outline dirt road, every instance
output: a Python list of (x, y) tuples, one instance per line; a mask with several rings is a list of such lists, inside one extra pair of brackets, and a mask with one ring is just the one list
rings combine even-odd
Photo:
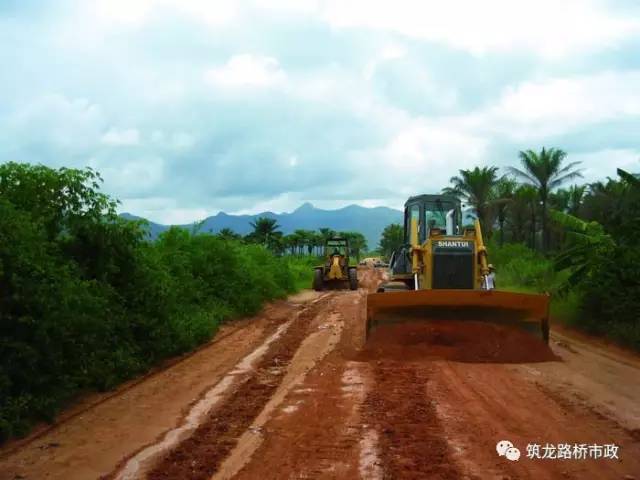
[[(0, 449), (0, 479), (252, 479), (323, 478), (330, 479), (479, 478), (640, 479), (640, 360), (636, 356), (556, 328), (552, 335), (551, 350), (519, 332), (479, 323), (419, 322), (377, 329), (364, 347), (364, 315), (366, 292), (374, 290), (382, 273), (371, 269), (360, 270), (362, 288), (358, 291), (307, 292), (268, 306), (259, 316), (226, 326), (214, 341), (181, 360), (111, 394), (91, 397), (62, 416), (59, 424), (43, 429), (27, 440)], [(595, 456), (595, 444), (616, 444), (616, 458), (555, 459), (527, 458), (527, 444), (582, 445)], [(516, 462), (496, 455), (496, 442), (509, 439), (522, 453)]]

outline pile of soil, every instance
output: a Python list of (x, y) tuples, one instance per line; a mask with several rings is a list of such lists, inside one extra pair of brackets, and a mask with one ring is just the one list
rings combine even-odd
[(461, 362), (480, 363), (526, 363), (560, 360), (544, 342), (533, 334), (517, 326), (469, 320), (414, 320), (400, 323), (377, 326), (371, 332), (368, 340), (362, 351), (358, 355), (358, 360), (366, 361), (382, 359), (413, 361), (442, 359)]

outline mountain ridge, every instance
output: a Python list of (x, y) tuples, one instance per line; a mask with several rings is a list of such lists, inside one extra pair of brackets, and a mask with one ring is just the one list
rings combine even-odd
[[(252, 231), (251, 222), (260, 217), (266, 217), (275, 219), (284, 234), (289, 234), (298, 229), (316, 230), (320, 228), (330, 228), (337, 231), (356, 231), (362, 233), (366, 238), (370, 250), (377, 247), (382, 231), (386, 226), (392, 223), (402, 223), (402, 211), (386, 207), (364, 207), (360, 205), (353, 204), (333, 210), (319, 209), (309, 202), (305, 202), (291, 212), (276, 213), (268, 211), (255, 214), (246, 214), (234, 215), (222, 211), (203, 220), (200, 231), (216, 233), (225, 227), (245, 236)], [(150, 238), (155, 239), (161, 233), (171, 226), (148, 221)], [(128, 212), (124, 212), (119, 216), (132, 220), (145, 219)], [(176, 225), (185, 228), (191, 228), (193, 224)]]

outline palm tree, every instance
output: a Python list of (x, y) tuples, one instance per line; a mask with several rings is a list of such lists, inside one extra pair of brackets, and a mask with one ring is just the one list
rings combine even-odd
[(549, 194), (548, 205), (549, 208), (566, 213), (568, 211), (570, 202), (570, 194), (568, 189), (560, 188), (555, 191)]
[(577, 216), (579, 212), (583, 202), (585, 196), (586, 190), (586, 185), (579, 186), (577, 185), (572, 185), (568, 191), (568, 200), (567, 211), (570, 215)]
[(333, 237), (337, 234), (337, 232), (330, 228), (319, 228), (318, 231), (319, 233), (321, 250), (320, 255), (324, 255), (325, 253), (323, 250), (327, 240)]
[(308, 232), (307, 243), (307, 251), (309, 256), (313, 255), (316, 248), (319, 242), (319, 235), (314, 231), (310, 231)]
[(498, 224), (500, 228), (500, 238), (499, 242), (501, 247), (504, 243), (504, 225), (506, 220), (509, 207), (513, 200), (513, 196), (518, 185), (514, 179), (507, 176), (500, 178), (496, 184), (494, 191), (496, 212), (498, 219)]
[(304, 229), (297, 229), (294, 233), (298, 239), (299, 254), (302, 255), (304, 254), (304, 248), (307, 248), (309, 254), (311, 254), (309, 247), (312, 241), (312, 237), (314, 233), (313, 231)]
[(492, 167), (476, 167), (472, 170), (459, 170), (460, 175), (452, 177), (450, 181), (454, 186), (443, 189), (443, 193), (453, 195), (464, 200), (473, 207), (483, 229), (490, 235), (491, 224), (490, 219), (491, 209), (495, 199), (493, 195), (495, 186), (497, 182), (497, 175), (498, 167), (490, 166)]
[(510, 171), (517, 176), (523, 178), (525, 182), (536, 187), (541, 204), (542, 228), (542, 243), (544, 252), (548, 249), (549, 241), (548, 230), (547, 205), (550, 193), (566, 181), (583, 176), (576, 168), (581, 162), (573, 162), (563, 165), (567, 153), (560, 149), (552, 148), (547, 149), (543, 147), (540, 152), (529, 150), (519, 152), (519, 157), (523, 167), (522, 170), (511, 166)]
[(535, 239), (536, 235), (537, 215), (538, 206), (537, 203), (537, 192), (535, 188), (529, 185), (520, 185), (515, 189), (509, 208), (509, 224), (513, 239), (517, 242), (525, 242), (527, 235), (527, 228), (529, 232), (529, 245), (534, 250), (536, 242)]
[(290, 250), (290, 254), (293, 255), (297, 255), (298, 253), (298, 248), (300, 244), (300, 240), (299, 236), (295, 233), (293, 233), (286, 236), (287, 242), (287, 244)]
[(253, 231), (251, 235), (255, 240), (258, 244), (259, 243), (266, 245), (269, 243), (269, 238), (279, 233), (280, 226), (277, 223), (276, 219), (269, 218), (265, 217), (260, 217), (250, 224), (252, 225)]
[(229, 228), (223, 228), (216, 234), (221, 238), (227, 240), (237, 240), (241, 239), (241, 235), (240, 235), (231, 229)]

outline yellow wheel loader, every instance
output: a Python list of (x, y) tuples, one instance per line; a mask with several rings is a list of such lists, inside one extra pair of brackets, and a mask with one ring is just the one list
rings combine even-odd
[(347, 239), (342, 237), (333, 237), (326, 240), (324, 249), (326, 260), (324, 264), (314, 268), (313, 287), (315, 291), (323, 291), (326, 287), (349, 288), (354, 291), (358, 288), (357, 267), (349, 265), (349, 244)]
[(508, 323), (516, 322), (539, 330), (545, 342), (549, 340), (549, 295), (515, 293), (496, 290), (493, 270), (488, 263), (487, 254), (479, 221), (463, 222), (460, 200), (451, 196), (426, 194), (409, 198), (405, 204), (404, 223), (405, 246), (393, 253), (390, 262), (390, 280), (380, 285), (377, 292), (367, 296), (367, 337), (371, 329), (381, 324), (401, 321), (403, 316), (431, 318), (474, 319)]

